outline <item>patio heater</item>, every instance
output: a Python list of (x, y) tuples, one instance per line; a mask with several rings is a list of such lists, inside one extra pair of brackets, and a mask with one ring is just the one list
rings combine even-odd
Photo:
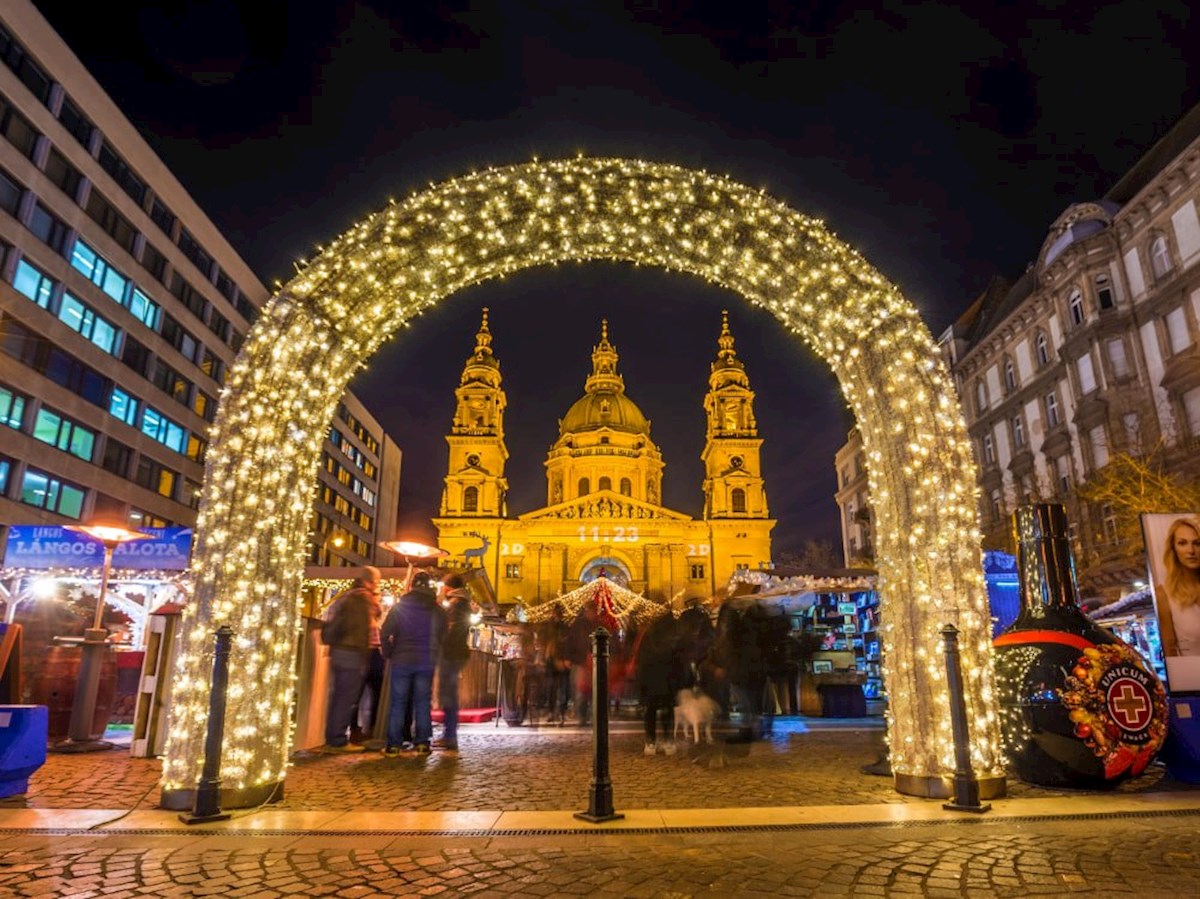
[(81, 658), (72, 708), (68, 739), (55, 744), (52, 751), (73, 753), (99, 751), (114, 748), (114, 744), (103, 740), (91, 740), (91, 731), (98, 694), (103, 655), (107, 648), (107, 631), (102, 625), (108, 583), (115, 548), (123, 543), (141, 539), (149, 539), (152, 535), (131, 530), (120, 525), (95, 524), (91, 525), (69, 525), (65, 527), (90, 537), (104, 545), (104, 555), (99, 596), (91, 628), (86, 630), (80, 646)]
[(449, 555), (448, 551), (440, 548), (415, 541), (403, 540), (393, 540), (379, 543), (381, 547), (403, 558), (407, 566), (403, 588), (405, 592), (410, 588), (414, 569), (413, 559), (422, 559), (439, 558)]

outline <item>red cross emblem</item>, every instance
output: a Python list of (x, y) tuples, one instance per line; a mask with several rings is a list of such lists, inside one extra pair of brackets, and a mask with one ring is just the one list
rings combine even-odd
[(1109, 686), (1107, 693), (1107, 703), (1111, 717), (1122, 728), (1131, 732), (1141, 731), (1151, 722), (1153, 705), (1150, 695), (1144, 686), (1131, 678), (1121, 677), (1113, 681)]

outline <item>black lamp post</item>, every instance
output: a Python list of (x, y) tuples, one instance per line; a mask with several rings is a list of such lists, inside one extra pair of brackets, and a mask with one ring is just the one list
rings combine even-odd
[(86, 629), (81, 645), (81, 658), (67, 739), (54, 745), (54, 752), (87, 752), (111, 749), (113, 744), (103, 740), (91, 739), (92, 723), (94, 719), (104, 652), (107, 648), (107, 631), (102, 625), (108, 582), (115, 548), (122, 543), (148, 538), (152, 535), (130, 530), (120, 525), (72, 525), (67, 527), (99, 541), (105, 548), (99, 595), (91, 629)]

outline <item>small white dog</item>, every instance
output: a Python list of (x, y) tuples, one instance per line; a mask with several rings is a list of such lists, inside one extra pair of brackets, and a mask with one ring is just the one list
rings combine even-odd
[(698, 689), (681, 689), (677, 695), (677, 704), (675, 708), (675, 735), (683, 730), (685, 737), (689, 735), (689, 729), (693, 739), (698, 745), (701, 741), (701, 728), (703, 728), (706, 743), (713, 743), (712, 724), (720, 709), (715, 700)]

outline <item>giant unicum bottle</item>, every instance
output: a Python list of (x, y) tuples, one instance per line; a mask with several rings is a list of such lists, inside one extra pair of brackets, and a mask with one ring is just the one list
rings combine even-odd
[(1166, 694), (1161, 683), (1135, 650), (1090, 620), (1079, 608), (1077, 584), (1064, 509), (1061, 504), (1036, 504), (1019, 507), (1012, 516), (1022, 607), (1014, 623), (994, 640), (996, 679), (1004, 746), (1010, 765), (1021, 780), (1039, 785), (1090, 788), (1111, 787), (1142, 772), (1160, 748), (1167, 732)]

